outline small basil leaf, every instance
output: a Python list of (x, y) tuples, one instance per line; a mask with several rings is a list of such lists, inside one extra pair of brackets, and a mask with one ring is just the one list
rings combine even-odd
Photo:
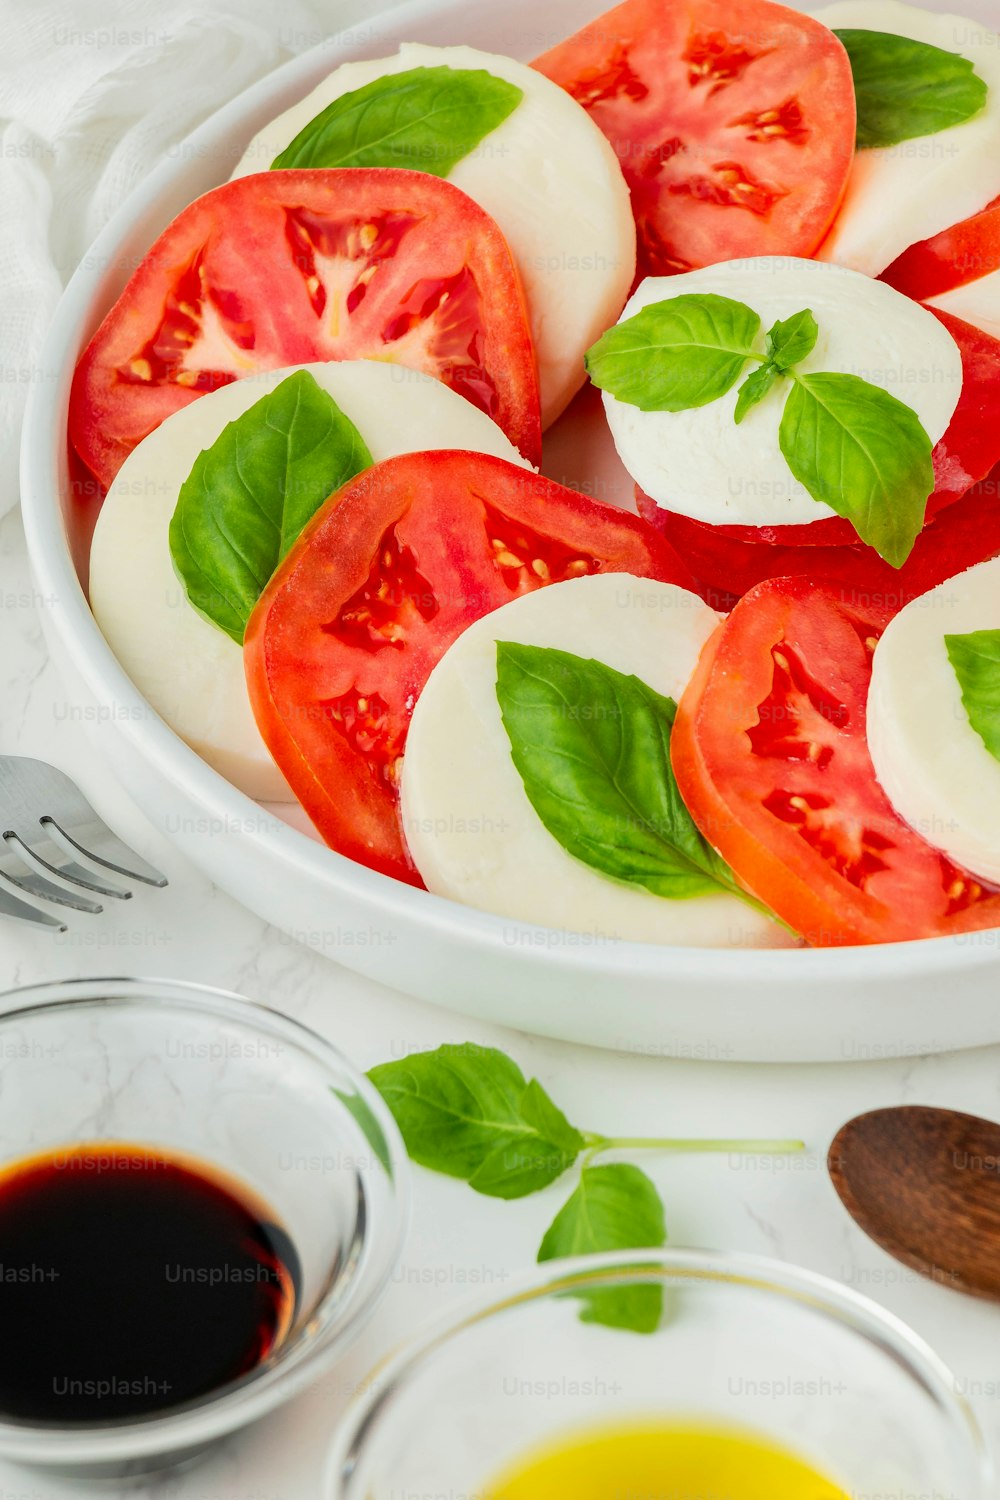
[(1000, 630), (981, 630), (959, 635), (946, 635), (944, 639), (949, 658), (959, 682), (963, 704), (968, 714), (970, 723), (992, 756), (1000, 762)]
[(818, 336), (818, 325), (811, 310), (805, 309), (787, 319), (777, 321), (766, 335), (766, 352), (770, 360), (780, 372), (785, 372), (806, 358), (814, 349)]
[(836, 373), (797, 375), (784, 409), (779, 432), (780, 447), (792, 472), (812, 496), (852, 522), (861, 540), (874, 548), (891, 565), (898, 568), (905, 562), (923, 525), (927, 499), (935, 487), (931, 441), (913, 410), (884, 390), (852, 375)]
[(575, 1159), (584, 1144), (584, 1138), (569, 1122), (564, 1114), (557, 1107), (537, 1080), (531, 1080), (521, 1098), (520, 1109), (523, 1121), (537, 1131), (539, 1137), (560, 1147)]
[[(538, 1253), (538, 1262), (605, 1251), (663, 1247), (667, 1239), (663, 1203), (653, 1182), (638, 1168), (627, 1163), (584, 1167), (577, 1188), (555, 1218), (544, 1237)], [(654, 1332), (662, 1321), (663, 1291), (659, 1285), (638, 1283), (634, 1286), (586, 1289), (572, 1294), (583, 1302), (581, 1320), (646, 1334)]]
[(574, 1162), (585, 1143), (536, 1082), (527, 1083), (515, 1062), (498, 1050), (468, 1044), (441, 1048), (373, 1068), (368, 1075), (396, 1119), (411, 1159), (428, 1168), (466, 1181), (478, 1192), (502, 1198), (518, 1198), (548, 1185)]
[(973, 64), (960, 55), (904, 36), (860, 29), (840, 29), (835, 32), (848, 53), (853, 73), (858, 111), (857, 148), (890, 146), (915, 137), (933, 134), (970, 120), (985, 107), (988, 95), (987, 84), (977, 75)]
[(366, 1100), (359, 1094), (333, 1090), (335, 1095), (353, 1117), (389, 1178), (394, 1178), (389, 1147), (382, 1127)]
[(734, 416), (735, 423), (739, 425), (753, 407), (766, 397), (781, 373), (773, 362), (769, 361), (760, 366), (747, 377), (739, 391)]
[(460, 70), (439, 66), (386, 75), (336, 99), (309, 122), (271, 164), (271, 169), (366, 167), (404, 167), (444, 178), (516, 109), (524, 96), (521, 88), (484, 70)]
[(704, 406), (726, 394), (742, 375), (761, 326), (759, 316), (745, 304), (716, 294), (683, 294), (647, 307), (606, 332), (587, 353), (586, 364), (592, 383), (624, 402), (645, 411), (679, 411)]
[(552, 649), (498, 641), (497, 694), (513, 760), (531, 804), (548, 831), (570, 854), (602, 873), (668, 898), (683, 899), (724, 889), (740, 893), (730, 869), (699, 833), (680, 795), (670, 763), (670, 734), (677, 706), (633, 676), (626, 676), (601, 663)]
[(209, 449), (200, 453), (181, 489), (168, 534), (173, 561), (193, 607), (241, 644), (249, 616), (277, 566), (308, 521), (329, 496), (373, 462), (357, 429), (307, 370), (295, 372), (226, 427)]
[(536, 1080), (530, 1080), (520, 1100), (519, 1109), (522, 1123), (534, 1133), (512, 1137), (509, 1142), (496, 1148), (470, 1180), (469, 1185), (477, 1192), (506, 1199), (518, 1198), (542, 1189), (562, 1175), (576, 1160), (585, 1143), (583, 1136), (572, 1126)]

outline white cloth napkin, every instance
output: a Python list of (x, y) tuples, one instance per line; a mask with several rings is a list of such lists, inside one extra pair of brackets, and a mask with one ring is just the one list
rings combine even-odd
[(362, 0), (43, 0), (0, 0), (0, 517), (18, 501), (17, 454), (23, 408), (31, 382), (50, 377), (38, 366), (41, 341), (62, 287), (100, 228), (152, 165), (216, 108), (282, 61), (388, 5)]

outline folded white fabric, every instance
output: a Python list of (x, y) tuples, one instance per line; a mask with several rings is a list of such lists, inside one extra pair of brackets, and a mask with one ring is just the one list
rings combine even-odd
[(171, 0), (0, 0), (0, 467), (0, 517), (17, 502), (17, 450), (24, 403), (31, 383), (53, 377), (38, 365), (42, 340), (61, 288), (99, 230), (149, 168), (216, 108), (282, 61), (372, 14), (371, 0)]

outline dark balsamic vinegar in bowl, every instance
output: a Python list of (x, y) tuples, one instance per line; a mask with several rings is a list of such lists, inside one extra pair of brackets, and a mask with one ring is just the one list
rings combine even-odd
[(250, 1187), (195, 1158), (135, 1144), (82, 1143), (7, 1165), (0, 1174), (0, 1417), (21, 1421), (66, 1424), (116, 1422), (153, 1415), (201, 1398), (248, 1375), (281, 1346), (294, 1322), (301, 1286), (298, 1256), (289, 1236)]

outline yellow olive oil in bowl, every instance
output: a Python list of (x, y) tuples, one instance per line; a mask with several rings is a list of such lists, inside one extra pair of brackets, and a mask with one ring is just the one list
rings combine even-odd
[(797, 1457), (748, 1434), (696, 1426), (651, 1424), (594, 1429), (535, 1450), (487, 1487), (484, 1500), (848, 1500), (845, 1491)]

